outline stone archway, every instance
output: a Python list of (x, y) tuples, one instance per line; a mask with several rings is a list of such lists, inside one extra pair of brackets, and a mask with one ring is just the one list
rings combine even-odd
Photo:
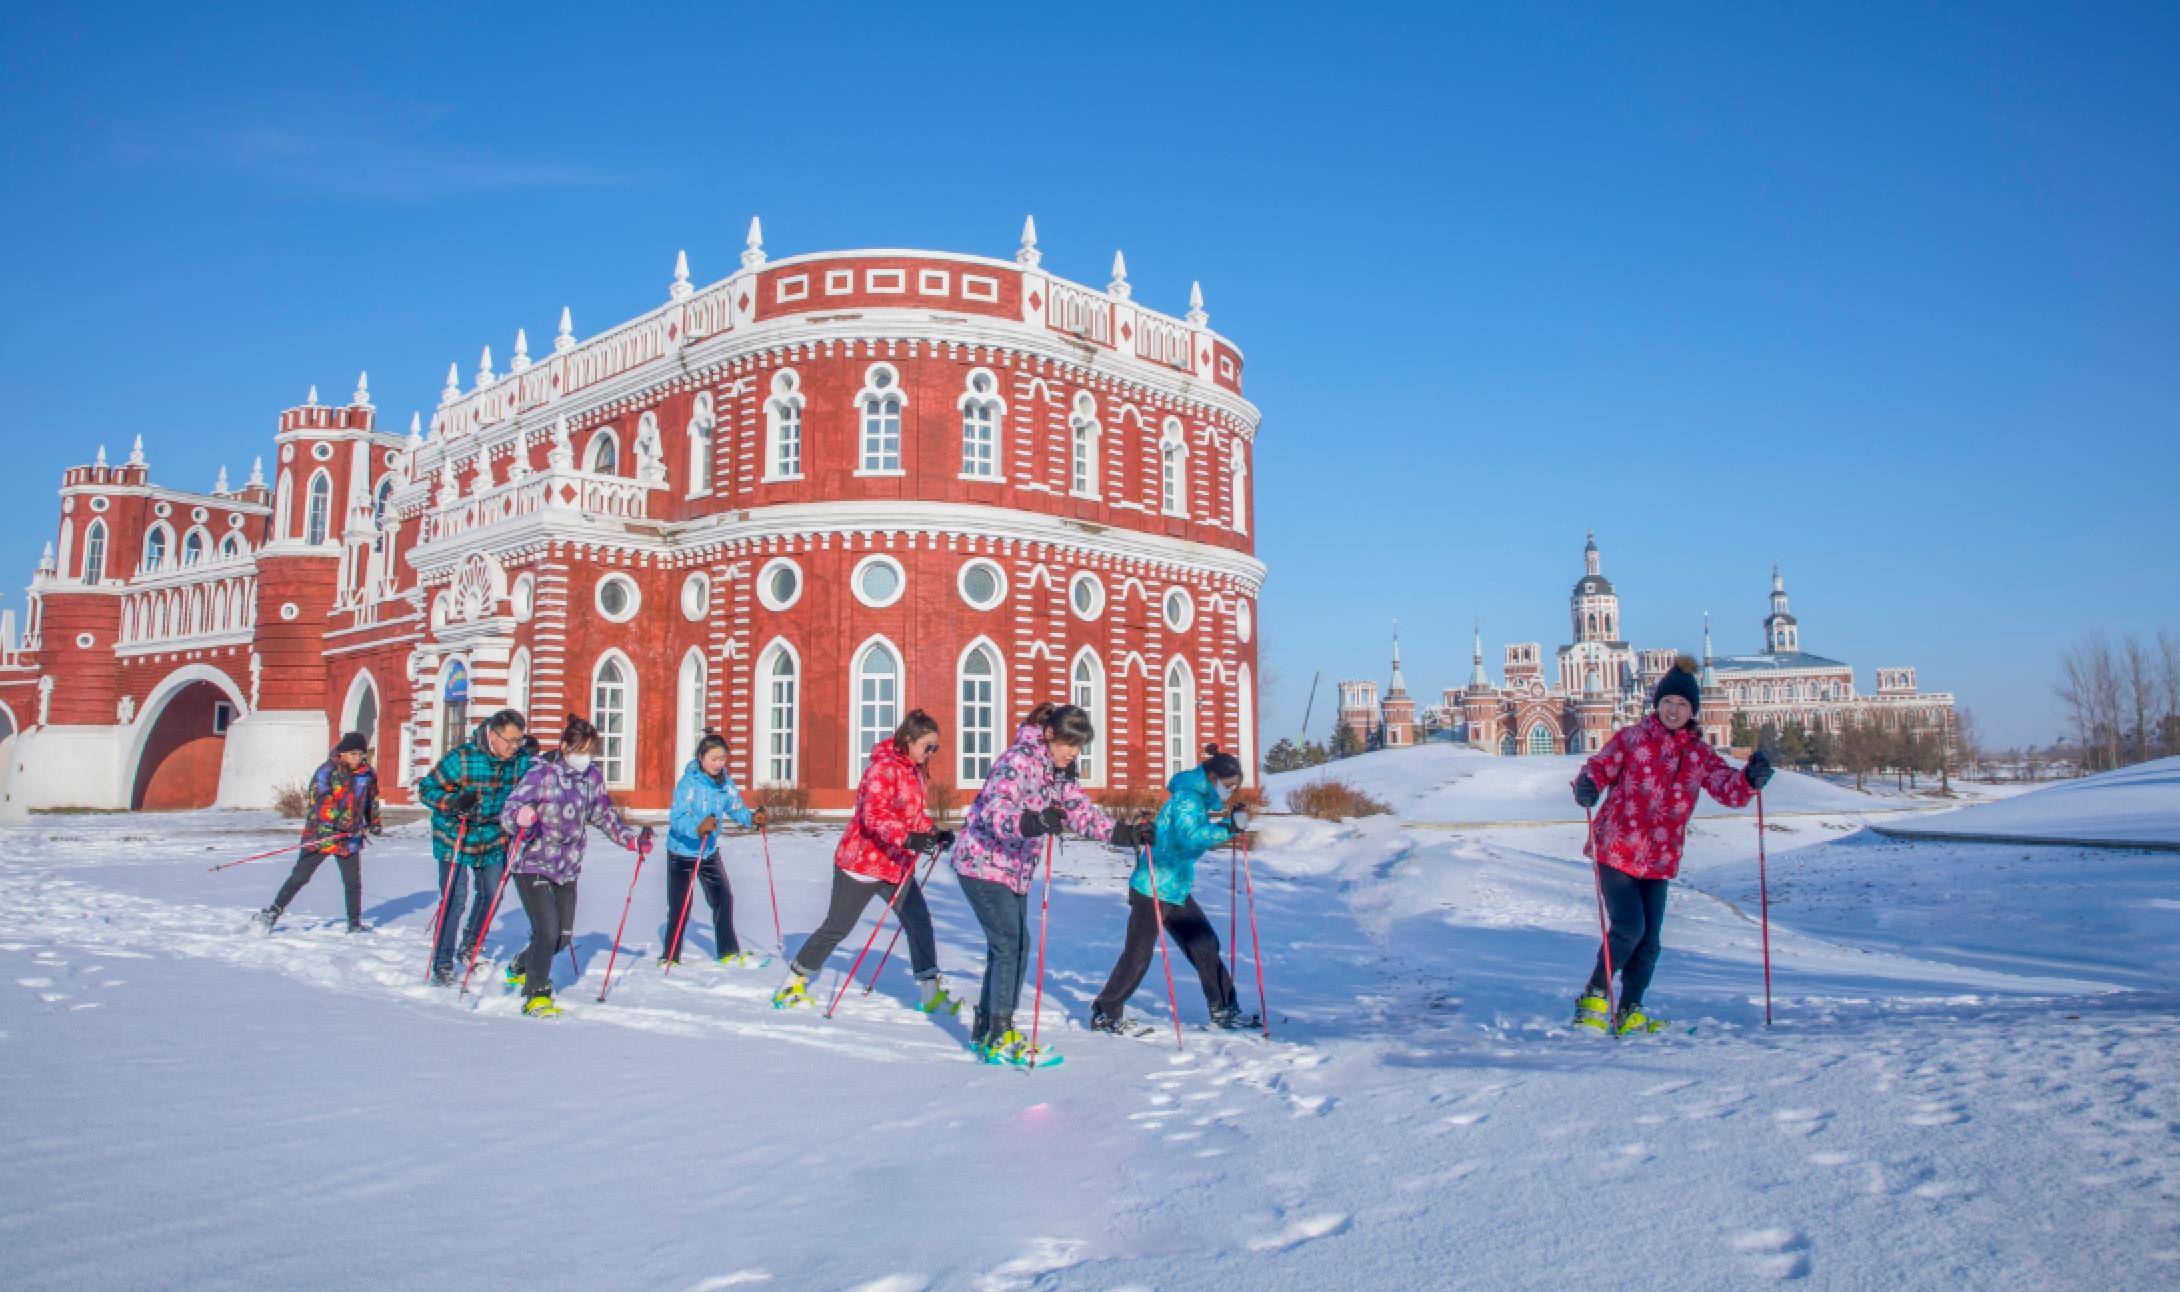
[(137, 721), (131, 747), (129, 806), (133, 809), (168, 810), (209, 807), (217, 800), (227, 726), (245, 710), (232, 681), (211, 668), (192, 666), (173, 673), (152, 690)]

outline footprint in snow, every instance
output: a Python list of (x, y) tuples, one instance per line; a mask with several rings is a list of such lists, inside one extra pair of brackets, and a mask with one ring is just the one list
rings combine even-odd
[(913, 1274), (892, 1274), (856, 1286), (850, 1292), (924, 1292), (930, 1285), (930, 1280), (925, 1276)]
[(35, 989), (51, 986), (53, 979), (45, 977), (27, 977), (15, 980), (17, 985), (27, 988)]
[(1308, 1242), (1344, 1232), (1351, 1225), (1351, 1217), (1342, 1213), (1326, 1213), (1292, 1221), (1277, 1233), (1252, 1240), (1247, 1244), (1247, 1249), (1254, 1252), (1282, 1252)]
[(1480, 1124), (1488, 1119), (1488, 1115), (1482, 1112), (1465, 1112), (1449, 1116), (1444, 1120), (1451, 1125), (1461, 1127), (1466, 1127)]
[(1958, 1124), (1968, 1119), (1966, 1112), (1957, 1105), (1938, 1101), (1919, 1103), (1916, 1113), (1907, 1119), (1910, 1125), (1927, 1128), (1934, 1128)]
[(1744, 1256), (1753, 1270), (1762, 1275), (1779, 1280), (1798, 1279), (1809, 1275), (1811, 1266), (1807, 1253), (1808, 1239), (1797, 1231), (1780, 1226), (1743, 1233), (1732, 1240), (1733, 1249)]
[(706, 1279), (690, 1288), (687, 1292), (721, 1292), (726, 1289), (770, 1282), (772, 1277), (768, 1272), (757, 1270), (745, 1270)]
[(978, 1278), (974, 1286), (981, 1292), (1009, 1292), (1033, 1287), (1046, 1275), (1067, 1269), (1079, 1263), (1085, 1244), (1079, 1240), (1041, 1237), (1033, 1240), (1027, 1253), (1005, 1262)]
[(1832, 1114), (1822, 1110), (1806, 1108), (1788, 1108), (1774, 1111), (1773, 1117), (1781, 1129), (1809, 1136), (1815, 1135), (1824, 1129)]

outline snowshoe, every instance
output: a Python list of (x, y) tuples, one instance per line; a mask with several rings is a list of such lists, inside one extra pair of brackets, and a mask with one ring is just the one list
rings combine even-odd
[(1577, 999), (1575, 1016), (1572, 1021), (1573, 1026), (1590, 1028), (1602, 1033), (1608, 1030), (1610, 1003), (1605, 997), (1594, 993), (1587, 993)]
[(944, 985), (934, 980), (928, 984), (918, 984), (924, 995), (915, 1008), (928, 1015), (945, 1014), (951, 1017), (958, 1017), (963, 1002), (960, 998), (953, 996)]
[(1059, 1066), (1063, 1061), (1062, 1057), (1050, 1047), (1032, 1047), (1027, 1039), (1011, 1028), (987, 1042), (982, 1051), (983, 1062), (992, 1065), (1005, 1065), (1026, 1068), (1046, 1068)]
[(789, 979), (773, 993), (771, 1000), (774, 1009), (807, 1008), (812, 1007), (813, 1003), (807, 991), (807, 980), (798, 975), (791, 975)]
[(433, 983), (440, 986), (456, 985), (458, 980), (451, 967), (434, 967), (431, 975)]
[(1124, 1035), (1132, 1033), (1135, 1029), (1131, 1021), (1126, 1018), (1124, 1014), (1108, 1014), (1094, 1009), (1090, 1017), (1090, 1026), (1092, 1030), (1115, 1035)]
[(360, 934), (368, 931), (367, 926), (360, 921), (351, 921), (347, 923), (345, 931), (350, 934)]
[(1670, 1026), (1670, 1020), (1646, 1014), (1641, 1006), (1637, 1004), (1620, 1010), (1613, 1029), (1614, 1036), (1627, 1036), (1633, 1034), (1655, 1034)]
[(1253, 1030), (1263, 1027), (1261, 1016), (1254, 1014), (1243, 1014), (1237, 1006), (1230, 1005), (1211, 1013), (1211, 1026), (1221, 1030)]
[(563, 1012), (549, 995), (532, 996), (524, 1003), (523, 1012), (526, 1017), (545, 1018), (553, 1018), (561, 1016)]
[(739, 952), (718, 957), (716, 962), (723, 967), (733, 968), (762, 969), (771, 963), (772, 956), (748, 952)]

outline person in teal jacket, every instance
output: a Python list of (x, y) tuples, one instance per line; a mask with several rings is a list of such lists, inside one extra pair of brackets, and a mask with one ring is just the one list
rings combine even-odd
[(1259, 1020), (1241, 1015), (1215, 930), (1192, 896), (1196, 865), (1206, 851), (1226, 843), (1247, 829), (1247, 810), (1227, 803), (1242, 781), (1242, 768), (1238, 758), (1211, 745), (1199, 767), (1179, 773), (1168, 784), (1170, 795), (1151, 832), (1154, 841), (1147, 859), (1140, 847), (1128, 894), (1130, 910), (1123, 949), (1106, 985), (1092, 1004), (1091, 1027), (1117, 1033), (1126, 1026), (1121, 1009), (1145, 977), (1157, 947), (1159, 923), (1195, 968), (1214, 1026), (1229, 1029), (1259, 1026)]
[(713, 916), (716, 956), (722, 964), (749, 964), (734, 932), (732, 892), (720, 860), (718, 831), (724, 819), (746, 829), (764, 825), (764, 810), (746, 808), (733, 778), (727, 773), (728, 749), (725, 739), (707, 731), (677, 784), (670, 813), (667, 846), (667, 930), (662, 961), (678, 963), (687, 922), (683, 914), (692, 881), (700, 883)]

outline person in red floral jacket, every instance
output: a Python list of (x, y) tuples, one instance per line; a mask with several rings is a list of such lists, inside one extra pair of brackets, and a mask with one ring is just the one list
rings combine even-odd
[(1611, 790), (1594, 819), (1585, 854), (1593, 859), (1609, 923), (1610, 967), (1620, 973), (1622, 994), (1617, 1017), (1608, 1020), (1610, 975), (1602, 946), (1578, 1005), (1574, 1024), (1622, 1034), (1660, 1030), (1667, 1021), (1645, 1014), (1641, 1005), (1659, 954), (1669, 881), (1677, 875), (1688, 822), (1701, 791), (1732, 808), (1746, 805), (1774, 772), (1760, 749), (1743, 769), (1731, 766), (1705, 743), (1694, 721), (1701, 699), (1694, 660), (1684, 655), (1656, 686), (1652, 715), (1615, 733), (1586, 763), (1573, 784), (1575, 800), (1586, 810), (1595, 806), (1604, 790)]
[(808, 1006), (807, 985), (842, 939), (854, 929), (871, 900), (891, 904), (908, 941), (922, 1011), (957, 1013), (960, 1005), (941, 984), (933, 926), (914, 870), (919, 854), (953, 845), (955, 832), (936, 828), (927, 808), (928, 762), (940, 745), (940, 725), (923, 710), (911, 710), (891, 738), (876, 744), (858, 787), (854, 813), (836, 850), (828, 913), (790, 961), (788, 977), (772, 997), (776, 1008)]

